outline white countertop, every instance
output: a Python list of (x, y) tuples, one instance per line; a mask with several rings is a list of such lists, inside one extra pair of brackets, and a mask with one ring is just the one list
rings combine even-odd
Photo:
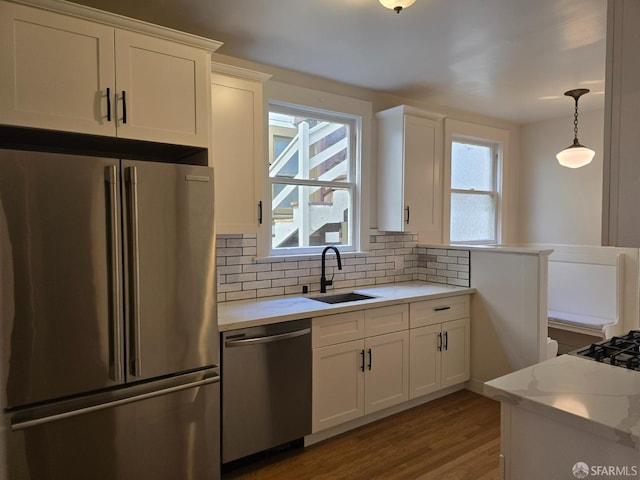
[[(476, 289), (414, 281), (390, 284), (346, 290), (377, 297), (372, 299), (336, 304), (328, 304), (314, 300), (308, 297), (318, 297), (324, 295), (317, 292), (306, 295), (294, 296), (268, 297), (263, 299), (256, 299), (218, 303), (218, 324), (220, 332), (225, 331), (305, 318), (346, 312), (423, 300), (473, 293)], [(341, 290), (329, 291), (326, 295), (344, 292)]]
[(532, 255), (549, 255), (553, 252), (553, 248), (546, 247), (542, 248), (537, 246), (529, 245), (505, 244), (491, 244), (487, 245), (483, 244), (448, 244), (444, 245), (424, 244), (417, 244), (418, 247), (433, 249), (449, 249), (475, 251), (487, 251), (505, 253), (514, 253)]
[(562, 355), (493, 380), (485, 383), (483, 392), (493, 399), (513, 404), (557, 420), (611, 439), (615, 442), (636, 448), (640, 448), (640, 372), (605, 364), (571, 355)]

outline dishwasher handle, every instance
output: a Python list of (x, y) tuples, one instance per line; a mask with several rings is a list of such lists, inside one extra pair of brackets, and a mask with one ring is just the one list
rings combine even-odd
[(246, 338), (234, 340), (227, 340), (224, 344), (225, 347), (238, 347), (245, 346), (268, 343), (289, 339), (306, 335), (312, 333), (310, 328), (273, 335), (262, 336)]

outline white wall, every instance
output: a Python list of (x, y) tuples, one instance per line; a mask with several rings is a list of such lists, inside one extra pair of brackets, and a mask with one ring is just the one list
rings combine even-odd
[(587, 166), (577, 169), (571, 169), (558, 165), (555, 154), (573, 142), (573, 117), (569, 115), (556, 119), (524, 125), (521, 130), (519, 232), (518, 237), (519, 243), (551, 243), (581, 245), (601, 245), (601, 233), (604, 118), (604, 110), (579, 113), (579, 141), (596, 152), (594, 160)]

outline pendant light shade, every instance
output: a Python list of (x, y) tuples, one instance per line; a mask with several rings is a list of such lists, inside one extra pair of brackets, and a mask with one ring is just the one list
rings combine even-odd
[(415, 3), (415, 0), (379, 0), (382, 5), (387, 8), (396, 11), (396, 13), (400, 13), (403, 9), (408, 7)]
[(589, 89), (576, 89), (565, 92), (564, 95), (572, 97), (575, 101), (574, 124), (574, 139), (573, 144), (568, 147), (557, 154), (556, 157), (560, 165), (570, 168), (578, 168), (589, 164), (593, 159), (595, 155), (594, 151), (581, 145), (578, 140), (578, 101), (579, 97), (589, 92)]
[(595, 155), (594, 151), (578, 144), (579, 145), (572, 145), (557, 154), (556, 157), (560, 165), (570, 168), (579, 168), (588, 164), (592, 161)]

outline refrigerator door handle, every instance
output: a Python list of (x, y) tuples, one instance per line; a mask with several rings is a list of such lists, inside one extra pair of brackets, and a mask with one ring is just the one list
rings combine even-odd
[(130, 373), (133, 376), (141, 376), (141, 335), (140, 312), (140, 281), (139, 248), (138, 207), (137, 170), (135, 166), (125, 168), (125, 177), (126, 181), (129, 186), (128, 205), (129, 230), (128, 235), (129, 281), (129, 303), (131, 324)]
[(94, 412), (118, 406), (168, 394), (179, 391), (215, 383), (220, 381), (220, 376), (216, 375), (211, 377), (188, 383), (142, 394), (103, 403), (60, 413), (54, 414), (39, 418), (21, 421), (12, 421), (11, 428), (12, 431), (17, 431), (56, 421)]
[(122, 340), (123, 342), (121, 308), (120, 278), (119, 209), (118, 201), (119, 197), (118, 173), (116, 165), (105, 166), (105, 179), (108, 185), (109, 213), (109, 227), (111, 282), (111, 304), (110, 327), (112, 338), (110, 345), (110, 359), (109, 364), (110, 370), (109, 377), (116, 382), (121, 384), (124, 380), (124, 370), (122, 360), (124, 358)]

